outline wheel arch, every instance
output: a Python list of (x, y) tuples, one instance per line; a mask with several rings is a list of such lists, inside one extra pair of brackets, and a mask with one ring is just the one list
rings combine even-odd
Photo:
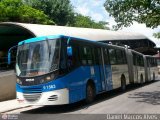
[(96, 93), (97, 95), (97, 90), (95, 80), (93, 79), (89, 79), (86, 81), (86, 85), (85, 89), (89, 83), (90, 84), (94, 87)]

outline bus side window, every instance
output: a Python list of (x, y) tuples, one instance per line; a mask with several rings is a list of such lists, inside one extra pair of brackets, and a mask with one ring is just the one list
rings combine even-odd
[(126, 52), (124, 51), (122, 51), (123, 61), (124, 64), (127, 64)]
[(103, 50), (104, 56), (104, 62), (106, 65), (109, 64), (109, 54), (108, 56), (109, 52), (108, 54), (108, 49), (104, 48)]
[(144, 66), (143, 56), (139, 55), (137, 55), (137, 62), (138, 64), (136, 65), (140, 66)]
[(141, 56), (141, 66), (144, 66), (144, 63), (143, 56)]
[(73, 53), (72, 58), (72, 67), (75, 68), (79, 66), (80, 65), (79, 60), (79, 46), (76, 42), (76, 41), (72, 39), (71, 42), (72, 49)]
[(109, 49), (109, 53), (110, 63), (112, 64), (116, 64), (116, 56), (115, 49)]
[(94, 64), (97, 65), (101, 65), (102, 63), (102, 59), (101, 52), (100, 48), (97, 47), (93, 49), (94, 51)]
[(124, 57), (125, 57), (123, 53), (122, 54), (122, 50), (118, 50), (117, 48), (116, 52), (117, 62), (117, 64), (124, 64)]
[(94, 58), (93, 55), (93, 48), (86, 46), (80, 46), (80, 56), (81, 64), (84, 65), (93, 65)]
[(154, 59), (155, 68), (157, 66), (158, 62), (157, 60), (159, 59), (155, 58)]
[(85, 47), (81, 46), (79, 46), (80, 58), (82, 66), (83, 65), (87, 65), (86, 55), (86, 51), (87, 52)]
[(133, 54), (133, 64), (136, 65), (137, 65), (137, 56), (134, 52)]
[(141, 62), (140, 57), (139, 55), (135, 55), (137, 56), (137, 65), (140, 66), (140, 60)]
[(93, 65), (93, 52), (91, 47), (87, 47), (87, 61), (88, 65)]

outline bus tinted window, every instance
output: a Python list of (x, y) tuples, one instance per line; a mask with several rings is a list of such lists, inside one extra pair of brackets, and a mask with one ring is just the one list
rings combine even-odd
[(104, 48), (103, 50), (104, 56), (104, 62), (105, 64), (109, 64), (109, 58), (108, 53), (108, 49)]
[(93, 49), (91, 47), (85, 46), (80, 46), (80, 53), (81, 61), (82, 65), (93, 65), (93, 54), (92, 56), (93, 52)]
[(94, 64), (98, 65), (102, 63), (99, 61), (103, 61), (101, 59), (101, 55), (100, 48), (96, 48), (96, 46), (93, 50), (94, 54), (93, 53), (94, 57)]
[[(75, 39), (71, 39), (70, 44), (70, 45), (72, 48), (72, 56), (68, 56), (67, 61), (68, 68), (71, 70), (76, 68), (80, 66), (79, 50), (79, 45), (76, 41)], [(67, 42), (66, 44), (66, 52), (67, 50)]]
[(125, 63), (124, 59), (125, 61), (125, 55), (124, 55), (122, 50), (118, 50), (117, 48), (116, 52), (117, 62), (117, 64), (124, 64)]
[(116, 53), (115, 49), (109, 49), (109, 53), (110, 63), (112, 64), (116, 64)]
[(144, 61), (143, 56), (135, 53), (131, 53), (133, 54), (133, 64), (137, 66), (142, 66), (143, 68), (144, 64)]
[(126, 64), (127, 62), (126, 58), (126, 54), (125, 51), (118, 49), (109, 49), (109, 53), (110, 63), (113, 64)]
[(127, 64), (126, 52), (124, 51), (122, 51), (123, 59), (123, 63), (126, 64)]
[(143, 56), (140, 56), (139, 54), (139, 62), (138, 60), (139, 66), (144, 66), (144, 63)]
[(157, 62), (156, 58), (147, 58), (147, 61), (149, 65), (150, 63), (150, 67), (156, 67), (157, 66)]
[(133, 64), (136, 65), (137, 65), (137, 58), (135, 53), (133, 53)]

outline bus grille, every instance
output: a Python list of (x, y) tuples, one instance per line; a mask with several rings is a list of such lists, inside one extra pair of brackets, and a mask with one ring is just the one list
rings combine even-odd
[(42, 89), (40, 88), (27, 88), (23, 89), (23, 95), (26, 101), (31, 102), (35, 102), (39, 100), (42, 94)]
[(58, 96), (57, 95), (53, 95), (49, 97), (48, 100), (49, 101), (54, 101), (58, 100)]

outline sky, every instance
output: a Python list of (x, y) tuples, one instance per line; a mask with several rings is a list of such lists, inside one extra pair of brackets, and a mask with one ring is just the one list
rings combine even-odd
[[(112, 25), (116, 25), (116, 21), (115, 23), (114, 18), (110, 17), (108, 12), (105, 9), (103, 5), (104, 4), (106, 0), (71, 0), (72, 5), (73, 5), (76, 12), (80, 13), (85, 16), (89, 16), (94, 20), (97, 22), (100, 21), (104, 21), (109, 22), (109, 27), (112, 28)], [(153, 37), (153, 33), (160, 31), (160, 25), (159, 27), (155, 29), (147, 28), (145, 24), (138, 24), (137, 22), (133, 22), (133, 25), (129, 26), (131, 27), (123, 28), (122, 31), (123, 31), (140, 33), (144, 35), (150, 39), (151, 40), (155, 42), (157, 47), (160, 47), (160, 38), (159, 40)]]

